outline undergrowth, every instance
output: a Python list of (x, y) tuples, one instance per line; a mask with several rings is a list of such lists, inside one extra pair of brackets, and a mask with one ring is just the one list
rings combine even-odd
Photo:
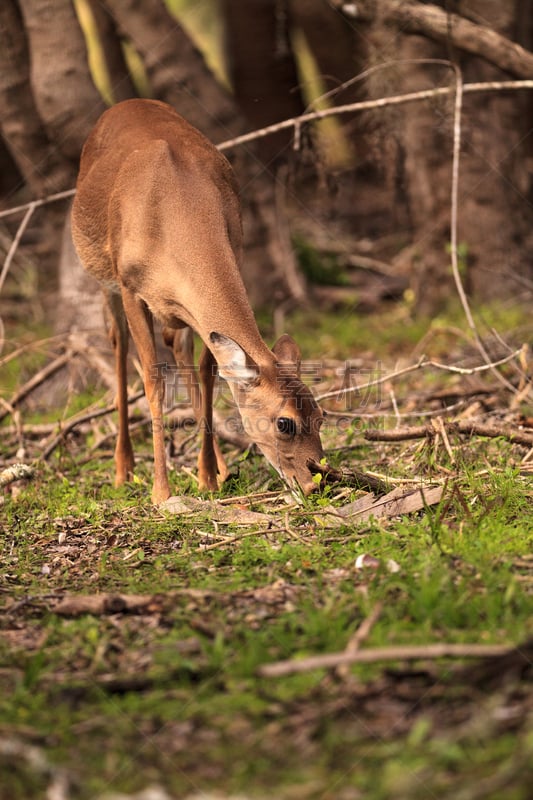
[[(450, 431), (446, 447), (442, 437), (369, 444), (362, 435), (367, 427), (390, 429), (398, 423), (388, 386), (380, 396), (342, 406), (329, 400), (332, 417), (324, 437), (330, 464), (376, 473), (396, 486), (443, 485), (441, 501), (415, 512), (361, 520), (337, 517), (334, 513), (363, 495), (353, 486), (334, 485), (305, 500), (288, 495), (262, 458), (226, 447), (233, 478), (218, 496), (198, 494), (193, 474), (198, 441), (174, 431), (173, 493), (196, 500), (192, 513), (175, 515), (153, 507), (149, 501), (152, 471), (148, 425), (135, 432), (136, 480), (116, 490), (112, 485), (112, 447), (95, 423), (71, 435), (55, 449), (47, 463), (37, 462), (34, 480), (5, 491), (1, 508), (0, 799), (43, 798), (61, 783), (65, 797), (86, 800), (158, 786), (176, 799), (216, 790), (245, 796), (341, 800), (439, 797), (527, 800), (533, 776), (533, 701), (531, 663), (533, 564), (533, 524), (531, 482), (527, 448), (502, 438), (463, 437)], [(520, 645), (526, 661), (397, 660), (269, 678), (259, 672), (264, 664), (344, 651), (361, 625), (375, 614), (360, 648), (449, 643)], [(482, 387), (461, 376), (417, 374), (415, 383), (395, 383), (395, 405), (421, 414), (408, 424), (427, 422), (425, 413), (463, 392), (465, 410), (483, 401), (483, 418), (514, 430), (523, 429), (527, 406), (515, 409), (484, 372)], [(117, 607), (81, 614), (60, 612), (64, 598), (103, 598), (146, 598), (133, 613)], [(367, 321), (366, 329), (349, 330), (339, 347), (372, 346), (379, 322)], [(336, 384), (339, 365), (326, 362), (308, 379), (318, 394)], [(319, 352), (328, 328), (310, 320), (304, 351)], [(4, 422), (3, 460), (11, 462), (20, 443), (9, 419)], [(416, 354), (422, 331), (404, 330), (403, 347)], [(433, 357), (443, 358), (451, 332), (435, 335)], [(43, 440), (26, 438), (27, 455), (37, 455)], [(252, 523), (241, 522), (247, 511), (265, 515)], [(230, 521), (216, 521), (221, 508), (231, 510)], [(342, 410), (353, 415), (345, 426), (338, 424)], [(369, 418), (378, 405), (382, 416)]]

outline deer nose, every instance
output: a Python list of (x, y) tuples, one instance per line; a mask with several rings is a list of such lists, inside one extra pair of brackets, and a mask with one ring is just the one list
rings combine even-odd
[(313, 473), (307, 466), (299, 475), (295, 475), (294, 477), (304, 495), (307, 496), (319, 490), (319, 485), (313, 478)]
[(313, 493), (319, 491), (319, 484), (318, 484), (312, 480), (304, 482), (306, 483), (300, 486), (305, 496), (308, 496)]

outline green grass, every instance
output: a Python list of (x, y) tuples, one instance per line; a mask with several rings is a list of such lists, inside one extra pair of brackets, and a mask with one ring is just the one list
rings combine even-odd
[[(13, 621), (25, 631), (27, 646), (3, 646), (0, 709), (1, 728), (15, 738), (36, 737), (51, 764), (64, 765), (73, 773), (73, 797), (89, 798), (107, 790), (135, 791), (154, 781), (179, 796), (196, 787), (293, 797), (337, 797), (356, 789), (371, 798), (444, 796), (507, 768), (523, 752), (508, 796), (525, 798), (526, 755), (533, 749), (530, 727), (512, 738), (493, 721), (491, 736), (441, 723), (439, 715), (412, 687), (409, 702), (398, 700), (397, 735), (357, 702), (353, 683), (328, 683), (321, 671), (275, 680), (257, 678), (257, 668), (268, 661), (342, 650), (353, 632), (379, 600), (384, 608), (366, 644), (371, 646), (442, 641), (519, 642), (532, 635), (531, 596), (514, 563), (531, 554), (533, 526), (528, 489), (516, 471), (494, 471), (480, 481), (473, 471), (458, 482), (457, 498), (417, 518), (402, 518), (390, 524), (338, 529), (330, 542), (331, 532), (303, 527), (299, 516), (291, 521), (304, 540), (261, 533), (208, 552), (197, 549), (210, 520), (167, 517), (138, 502), (148, 488), (136, 483), (117, 491), (102, 483), (102, 472), (85, 468), (59, 480), (45, 470), (20, 498), (4, 503), (4, 605), (34, 597), (3, 623), (8, 632)], [(58, 618), (47, 596), (69, 592), (167, 593), (164, 612), (144, 618), (125, 615)], [(17, 762), (14, 771), (0, 760), (5, 798), (40, 797), (47, 780)], [(355, 559), (360, 552), (372, 553), (384, 563), (392, 557), (400, 566), (400, 572), (354, 570)], [(292, 588), (289, 599), (268, 605), (256, 591), (279, 580)], [(107, 678), (146, 677), (147, 687), (122, 691), (105, 689)], [(367, 665), (352, 670), (357, 682), (374, 686), (383, 668)], [(470, 726), (503, 698), (488, 694), (470, 714)], [(430, 685), (445, 686), (453, 672), (446, 662), (431, 671)], [(454, 693), (466, 690), (453, 682), (440, 712), (454, 716)], [(73, 550), (67, 557), (59, 551), (58, 530)], [(210, 591), (205, 597), (186, 594), (193, 589)]]
[[(533, 778), (532, 673), (505, 672), (483, 679), (466, 660), (355, 665), (344, 675), (318, 669), (277, 679), (260, 677), (258, 669), (268, 662), (342, 651), (363, 621), (381, 604), (381, 612), (361, 647), (451, 642), (516, 645), (533, 637), (533, 521), (530, 479), (520, 464), (525, 450), (502, 440), (450, 438), (454, 458), (433, 443), (370, 444), (359, 440), (358, 422), (354, 436), (331, 429), (324, 438), (329, 447), (352, 446), (331, 454), (331, 462), (384, 474), (389, 478), (448, 479), (440, 504), (409, 516), (338, 525), (327, 521), (324, 510), (347, 503), (361, 494), (353, 490), (340, 497), (337, 488), (288, 506), (282, 496), (237, 503), (271, 515), (274, 527), (214, 523), (210, 510), (175, 517), (153, 508), (149, 501), (152, 473), (148, 429), (135, 433), (136, 481), (117, 489), (112, 486), (112, 450), (89, 452), (89, 438), (70, 439), (18, 494), (5, 492), (0, 510), (0, 723), (0, 753), (0, 800), (31, 800), (44, 797), (59, 769), (66, 771), (69, 800), (90, 800), (114, 792), (135, 792), (157, 784), (177, 798), (209, 791), (296, 800), (475, 798), (527, 800)], [(103, 594), (152, 595), (152, 605), (140, 612), (61, 616), (54, 607), (66, 594), (97, 596)], [(235, 476), (218, 497), (248, 497), (261, 488), (282, 489), (262, 458), (233, 455)], [(288, 321), (307, 351), (317, 353), (329, 328), (339, 321), (325, 316), (318, 326), (310, 317)], [(371, 347), (380, 320), (367, 319), (344, 331), (341, 347)], [(400, 312), (388, 321), (407, 351), (423, 334), (418, 326), (408, 329)], [(175, 494), (197, 495), (193, 477), (177, 471), (170, 476)], [(379, 559), (375, 568), (355, 569), (362, 552)], [(423, 391), (436, 376), (417, 376), (416, 391)]]

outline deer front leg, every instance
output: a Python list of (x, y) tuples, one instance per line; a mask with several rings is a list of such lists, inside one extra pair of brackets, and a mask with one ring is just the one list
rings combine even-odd
[(154, 459), (154, 481), (152, 493), (152, 501), (156, 504), (168, 499), (170, 492), (166, 464), (163, 413), (164, 385), (162, 371), (157, 368), (157, 357), (154, 337), (152, 316), (144, 302), (123, 286), (122, 291), (123, 304), (142, 367), (145, 392), (151, 412)]
[(200, 358), (199, 366), (200, 378), (202, 389), (202, 405), (199, 423), (202, 430), (202, 443), (198, 461), (199, 479), (199, 488), (215, 491), (219, 488), (219, 478), (221, 483), (226, 479), (228, 472), (224, 458), (214, 437), (213, 426), (213, 391), (216, 374), (216, 361), (210, 350), (205, 345)]
[(116, 399), (119, 417), (118, 433), (115, 451), (115, 485), (119, 486), (133, 477), (134, 461), (133, 451), (129, 434), (127, 383), (127, 362), (129, 330), (120, 294), (108, 292), (105, 297), (111, 316), (111, 322), (109, 332), (109, 337), (114, 350), (117, 381), (117, 395)]

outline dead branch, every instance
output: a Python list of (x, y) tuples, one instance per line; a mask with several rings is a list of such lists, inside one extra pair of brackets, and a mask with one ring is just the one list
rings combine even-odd
[(430, 645), (414, 646), (394, 646), (377, 648), (312, 656), (307, 658), (286, 660), (263, 665), (258, 670), (259, 676), (271, 678), (284, 676), (319, 669), (330, 669), (345, 665), (361, 663), (373, 663), (387, 661), (405, 661), (432, 660), (444, 658), (496, 658), (506, 654), (514, 649), (506, 645), (453, 644), (445, 643), (439, 643)]
[(384, 495), (389, 491), (390, 487), (382, 480), (374, 476), (356, 470), (346, 469), (336, 469), (328, 465), (323, 465), (313, 459), (309, 459), (306, 464), (313, 473), (322, 475), (322, 485), (339, 483), (372, 492), (378, 495)]
[(519, 348), (509, 355), (499, 360), (486, 364), (479, 365), (475, 367), (461, 367), (453, 365), (448, 365), (429, 359), (422, 355), (417, 363), (387, 374), (374, 380), (365, 383), (352, 386), (346, 386), (340, 389), (325, 392), (316, 396), (315, 399), (319, 402), (325, 399), (342, 396), (350, 392), (358, 392), (387, 382), (421, 369), (431, 368), (461, 375), (471, 375), (489, 370), (507, 363), (520, 356), (523, 348)]
[(380, 616), (383, 609), (383, 601), (378, 601), (369, 615), (363, 621), (349, 640), (345, 649), (345, 653), (355, 653), (360, 649), (360, 645), (368, 638), (373, 627), (379, 619)]
[[(491, 363), (491, 359), (480, 336), (469, 304), (460, 273), (458, 259), (458, 244), (457, 235), (459, 176), (459, 169), (461, 142), (461, 117), (463, 93), (463, 83), (461, 71), (458, 66), (454, 64), (456, 87), (454, 108), (453, 144), (452, 167), (451, 203), (450, 239), (451, 261), (453, 277), (462, 307), (470, 329), (473, 335), (479, 351), (485, 362), (502, 385), (515, 394), (515, 388), (505, 377), (501, 375)], [(441, 10), (437, 10), (447, 16)]]
[(34, 475), (35, 471), (32, 466), (21, 463), (17, 463), (0, 471), (0, 487), (4, 487), (13, 482), (24, 479), (31, 479)]
[(404, 488), (398, 487), (377, 499), (371, 498), (367, 495), (337, 509), (332, 507), (329, 511), (336, 512), (336, 516), (342, 520), (344, 524), (355, 521), (359, 522), (373, 518), (377, 519), (382, 517), (389, 518), (406, 515), (426, 509), (430, 506), (440, 502), (445, 488), (441, 485), (405, 490)]
[[(480, 57), (504, 71), (509, 72), (520, 78), (529, 79), (533, 78), (533, 54), (515, 42), (486, 26), (475, 23), (458, 14), (450, 13), (436, 5), (407, 2), (403, 0), (382, 0), (378, 5), (384, 16), (384, 21), (392, 23), (404, 33), (421, 34), (436, 41), (445, 43), (476, 56)], [(376, 5), (368, 0), (363, 0), (363, 5)]]
[(345, 0), (331, 0), (332, 4), (349, 18), (353, 17), (355, 7), (357, 18), (371, 23), (379, 16), (384, 23), (394, 26), (404, 33), (419, 34), (454, 47), (482, 58), (502, 70), (513, 74), (520, 78), (533, 78), (533, 54), (518, 44), (490, 28), (432, 4), (424, 4), (400, 0), (358, 0), (356, 5)]
[[(486, 425), (466, 420), (454, 422), (443, 423), (445, 431), (449, 434), (458, 434), (470, 436), (478, 436), (490, 438), (503, 438), (513, 444), (517, 444), (533, 448), (533, 435), (510, 429), (502, 426)], [(369, 429), (364, 432), (364, 438), (369, 441), (378, 441), (395, 442), (425, 438), (434, 438), (437, 432), (432, 425), (420, 425), (393, 429), (388, 431), (377, 429)]]
[(4, 409), (0, 414), (0, 421), (4, 419), (20, 402), (45, 381), (69, 362), (72, 357), (72, 352), (69, 351), (55, 359), (40, 370), (23, 386), (14, 394), (9, 402), (5, 405)]
[[(280, 131), (292, 128), (296, 129), (306, 123), (337, 115), (352, 114), (382, 108), (393, 105), (402, 105), (451, 94), (455, 91), (455, 86), (441, 87), (382, 98), (341, 105), (304, 114), (228, 140), (219, 144), (217, 149), (224, 151), (236, 146), (271, 135)], [(533, 89), (533, 80), (480, 82), (463, 85), (463, 94), (491, 91), (499, 91)]]
[(0, 212), (0, 218), (6, 217), (31, 208), (34, 209), (46, 204), (68, 198), (74, 196), (76, 190), (73, 189), (68, 190), (53, 194), (40, 199), (32, 201), (29, 203), (23, 204)]
[(107, 614), (152, 612), (156, 610), (161, 610), (161, 599), (153, 595), (97, 594), (99, 595), (68, 595), (62, 598), (53, 609), (54, 613), (64, 616), (78, 616), (83, 614), (102, 615)]
[[(104, 408), (95, 410), (83, 415), (77, 415), (66, 421), (62, 425), (60, 432), (50, 441), (41, 455), (40, 458), (45, 461), (49, 458), (52, 453), (64, 439), (66, 435), (80, 425), (84, 423), (109, 414), (116, 411), (116, 404), (112, 403)], [(132, 404), (144, 396), (144, 389), (128, 398), (128, 403)]]
[(35, 202), (29, 204), (23, 219), (19, 225), (15, 236), (7, 253), (0, 275), (0, 293), (1, 291), (11, 263), (14, 257), (19, 244), (36, 207)]
[[(248, 142), (256, 140), (291, 128), (295, 129), (303, 124), (333, 116), (367, 111), (386, 107), (392, 105), (401, 105), (413, 102), (418, 102), (436, 97), (449, 95), (455, 91), (455, 86), (446, 86), (436, 88), (343, 105), (310, 112), (297, 117), (291, 118), (225, 141), (216, 146), (221, 152)], [(480, 82), (464, 84), (463, 89), (464, 94), (499, 91), (508, 91), (529, 90), (533, 89), (533, 79), (525, 80)], [(74, 196), (75, 188), (20, 205), (0, 212), (0, 219), (26, 210), (32, 207), (36, 208), (51, 202)]]
[[(361, 646), (368, 637), (372, 629), (379, 619), (383, 608), (383, 601), (378, 601), (371, 612), (363, 621), (356, 630), (354, 634), (349, 639), (344, 651), (346, 654), (359, 652)], [(338, 666), (335, 670), (335, 674), (337, 678), (344, 679), (348, 676), (349, 670), (349, 666), (345, 664)]]

